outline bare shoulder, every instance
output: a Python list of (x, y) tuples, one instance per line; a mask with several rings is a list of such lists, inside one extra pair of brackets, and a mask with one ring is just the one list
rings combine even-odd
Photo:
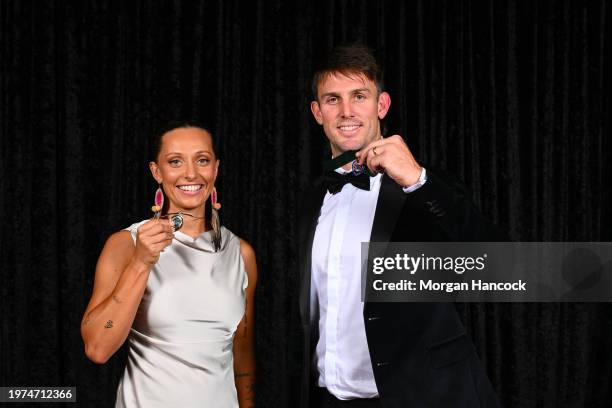
[(255, 252), (251, 245), (246, 241), (245, 240), (240, 238), (240, 246), (241, 254), (245, 262), (249, 260), (255, 260)]
[(240, 245), (241, 255), (243, 259), (248, 277), (249, 283), (249, 288), (254, 288), (257, 280), (257, 266), (256, 261), (255, 252), (252, 247), (246, 240), (240, 239)]
[(105, 246), (116, 247), (135, 247), (134, 242), (130, 231), (126, 230), (120, 230), (110, 235), (106, 242)]
[(117, 268), (125, 265), (134, 253), (135, 245), (130, 232), (125, 230), (123, 230), (112, 234), (107, 240), (99, 257), (97, 269), (103, 271), (106, 269), (117, 269)]
[(135, 246), (133, 239), (130, 232), (126, 230), (122, 230), (112, 234), (107, 240), (100, 256), (101, 259), (108, 256), (116, 260), (122, 260), (131, 256), (134, 250)]
[(120, 277), (122, 272), (129, 262), (134, 252), (135, 248), (133, 240), (129, 231), (122, 230), (111, 235), (107, 240), (98, 259), (95, 272), (93, 292), (88, 306), (86, 312), (90, 310), (105, 299), (111, 293)]

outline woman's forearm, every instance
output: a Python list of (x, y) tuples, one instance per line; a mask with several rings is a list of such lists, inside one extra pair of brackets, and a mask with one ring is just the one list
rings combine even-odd
[(234, 368), (235, 384), (240, 408), (254, 408), (255, 406), (256, 365), (254, 351), (252, 344), (245, 344), (242, 348), (240, 344), (239, 346), (234, 348)]
[(242, 373), (235, 373), (235, 382), (238, 398), (240, 408), (255, 408), (255, 381), (256, 379), (254, 366), (253, 370), (241, 372)]
[(84, 316), (81, 327), (81, 332), (85, 345), (85, 352), (89, 359), (98, 364), (103, 364), (121, 347), (128, 335), (143, 295), (151, 268), (150, 266), (132, 259), (122, 273), (112, 293)]

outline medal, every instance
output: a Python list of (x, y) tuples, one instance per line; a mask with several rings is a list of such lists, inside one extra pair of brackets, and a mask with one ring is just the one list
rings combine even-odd
[(368, 167), (364, 165), (360, 165), (357, 160), (353, 160), (352, 163), (352, 173), (355, 175), (359, 175), (366, 172), (367, 168)]
[(343, 166), (348, 163), (352, 163), (352, 170), (351, 172), (355, 175), (359, 175), (364, 173), (371, 177), (376, 176), (376, 173), (371, 172), (367, 165), (360, 165), (356, 159), (355, 151), (346, 151), (340, 155), (330, 160), (328, 160), (323, 164), (324, 170), (329, 171), (333, 171), (338, 168)]
[(179, 213), (169, 213), (165, 215), (160, 217), (165, 219), (167, 218), (170, 222), (173, 229), (175, 231), (179, 230), (183, 225), (184, 220), (184, 216), (188, 216), (193, 218), (196, 219), (201, 219), (204, 217), (198, 217), (193, 215), (189, 213), (177, 212)]
[(180, 229), (182, 227), (183, 223), (183, 218), (181, 212), (177, 214), (172, 215), (168, 218), (170, 219), (173, 230), (176, 231)]

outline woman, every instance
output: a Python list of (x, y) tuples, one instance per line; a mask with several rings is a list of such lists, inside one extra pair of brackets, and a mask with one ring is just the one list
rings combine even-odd
[[(154, 160), (148, 165), (161, 190), (156, 195), (155, 217), (133, 225), (112, 235), (107, 241), (98, 260), (92, 297), (84, 314), (81, 330), (87, 357), (97, 363), (105, 363), (128, 338), (129, 346), (128, 362), (117, 392), (116, 407), (254, 407), (255, 362), (253, 348), (253, 299), (257, 276), (255, 254), (251, 246), (223, 227), (214, 228), (214, 214), (218, 205), (214, 188), (219, 162), (214, 152), (211, 134), (206, 129), (185, 123), (174, 123), (157, 137)], [(183, 221), (179, 227), (177, 213)], [(163, 198), (164, 204), (156, 201)]]

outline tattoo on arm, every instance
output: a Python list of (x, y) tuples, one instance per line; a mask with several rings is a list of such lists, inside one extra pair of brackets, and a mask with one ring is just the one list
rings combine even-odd
[(104, 327), (108, 329), (113, 327), (113, 322), (112, 320), (108, 320)]
[(250, 377), (254, 375), (254, 373), (250, 372), (242, 372), (244, 373), (239, 373), (235, 374), (235, 378), (248, 377)]
[(245, 378), (236, 387), (238, 390), (240, 404), (241, 408), (253, 408), (255, 403), (255, 374), (252, 372), (244, 372), (235, 374), (236, 379), (241, 378)]
[(248, 407), (254, 407), (255, 397), (255, 386), (254, 382), (252, 382), (246, 385), (246, 389), (247, 395), (245, 399), (248, 403)]

